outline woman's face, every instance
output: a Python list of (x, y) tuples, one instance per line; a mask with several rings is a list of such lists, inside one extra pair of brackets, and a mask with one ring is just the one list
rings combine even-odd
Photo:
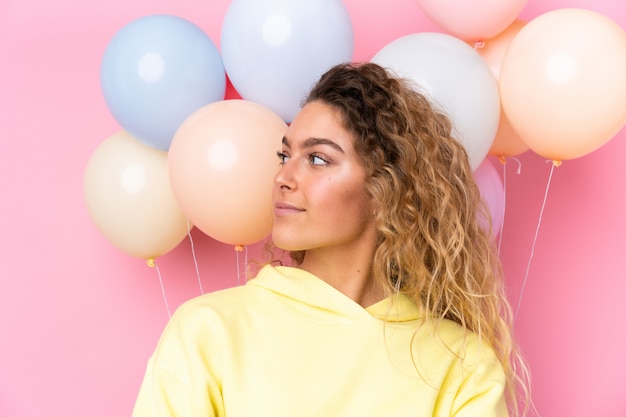
[(337, 110), (322, 102), (311, 102), (304, 107), (292, 122), (283, 140), (282, 149), (279, 156), (282, 167), (275, 177), (273, 191), (274, 213), (274, 223), (272, 235), (275, 244), (282, 249), (293, 251), (324, 249), (355, 249), (363, 246), (366, 240), (374, 242), (375, 230), (369, 197), (365, 187), (365, 171), (354, 149), (352, 135), (343, 127)]

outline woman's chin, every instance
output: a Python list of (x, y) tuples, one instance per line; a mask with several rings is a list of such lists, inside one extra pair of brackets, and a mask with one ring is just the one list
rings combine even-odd
[(289, 238), (276, 233), (272, 233), (272, 241), (275, 247), (282, 250), (287, 251), (301, 251), (306, 249), (298, 239)]

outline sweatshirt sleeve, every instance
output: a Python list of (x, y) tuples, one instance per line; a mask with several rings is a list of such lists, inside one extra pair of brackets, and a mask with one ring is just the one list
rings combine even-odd
[(215, 332), (212, 317), (200, 308), (195, 308), (191, 305), (183, 305), (173, 316), (163, 333), (155, 351), (149, 360), (144, 378), (133, 411), (132, 417), (220, 417), (224, 415), (221, 391), (221, 380), (219, 367), (221, 351), (219, 335)]
[(483, 344), (474, 354), (466, 356), (459, 366), (460, 372), (458, 389), (453, 402), (453, 417), (507, 417), (508, 414), (504, 396), (504, 391), (506, 380), (502, 366), (491, 348)]

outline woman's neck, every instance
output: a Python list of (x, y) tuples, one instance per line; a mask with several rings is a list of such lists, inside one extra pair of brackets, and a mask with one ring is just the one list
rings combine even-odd
[(384, 291), (375, 280), (371, 271), (371, 264), (372, 254), (366, 257), (357, 258), (335, 253), (331, 253), (327, 250), (309, 250), (305, 254), (302, 264), (298, 267), (315, 275), (365, 308), (379, 301), (384, 298)]

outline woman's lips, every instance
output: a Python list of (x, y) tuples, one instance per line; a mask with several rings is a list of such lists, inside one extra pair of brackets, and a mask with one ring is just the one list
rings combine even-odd
[(275, 204), (274, 211), (274, 215), (279, 217), (291, 215), (300, 213), (304, 211), (304, 210), (298, 207), (288, 203), (283, 202), (279, 202)]

